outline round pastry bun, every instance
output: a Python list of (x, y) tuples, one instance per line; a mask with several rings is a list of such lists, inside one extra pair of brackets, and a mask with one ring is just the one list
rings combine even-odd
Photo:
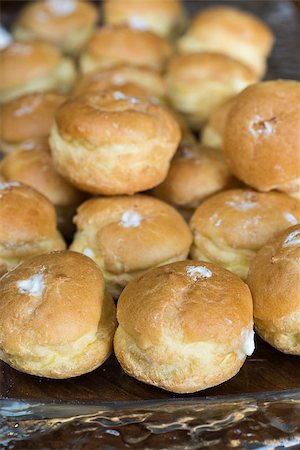
[(224, 143), (224, 135), (226, 124), (227, 119), (230, 111), (235, 101), (235, 96), (220, 105), (219, 107), (215, 109), (209, 117), (207, 122), (202, 130), (200, 138), (203, 145), (219, 149), (223, 149)]
[(0, 173), (4, 181), (9, 182), (18, 181), (27, 184), (48, 198), (55, 207), (57, 215), (58, 227), (64, 236), (71, 237), (74, 230), (72, 219), (75, 214), (77, 206), (84, 200), (84, 194), (79, 191), (74, 187), (65, 179), (58, 174), (54, 168), (52, 159), (49, 151), (39, 149), (30, 151), (24, 150), (16, 151), (6, 156), (0, 163)]
[(0, 148), (3, 153), (10, 153), (16, 150), (28, 150), (45, 148), (54, 119), (55, 112), (59, 105), (65, 101), (66, 97), (60, 94), (53, 92), (43, 92), (39, 93), (31, 93), (15, 99), (5, 104), (0, 110)]
[(104, 92), (100, 94), (86, 94), (69, 100), (60, 107), (56, 114), (56, 121), (50, 136), (50, 143), (55, 166), (59, 173), (80, 189), (85, 191), (107, 195), (116, 195), (131, 194), (152, 188), (162, 182), (166, 175), (169, 168), (169, 163), (177, 148), (180, 138), (180, 129), (172, 115), (163, 108), (146, 101), (124, 96), (117, 92)]
[(249, 66), (259, 77), (263, 77), (266, 67), (266, 59), (271, 51), (274, 43), (274, 37), (270, 28), (257, 17), (243, 11), (226, 6), (220, 6), (207, 9), (199, 13), (192, 21), (185, 35), (180, 38), (178, 42), (178, 50), (185, 53), (204, 51), (209, 51), (223, 53)]
[(249, 267), (257, 252), (267, 241), (281, 231), (292, 225), (297, 224), (300, 220), (300, 210), (298, 201), (284, 194), (276, 192), (268, 193), (261, 193), (248, 190), (236, 189), (217, 194), (207, 200), (197, 208), (191, 220), (190, 224), (194, 239), (191, 251), (191, 255), (193, 259), (210, 261), (220, 265), (233, 272), (242, 278), (246, 279)]
[(178, 34), (183, 28), (185, 21), (185, 14), (183, 9), (181, 0), (153, 0), (149, 1), (131, 0), (104, 0), (104, 17), (105, 23), (115, 25), (124, 25), (141, 30), (150, 30), (159, 35), (172, 38)]
[(31, 42), (14, 42), (9, 46), (0, 52), (1, 69), (0, 72), (0, 103), (4, 103), (13, 99), (29, 93), (55, 90), (63, 92), (68, 91), (72, 86), (75, 80), (76, 75), (74, 63), (70, 59), (63, 57), (57, 49), (46, 43), (33, 41)]
[(31, 374), (51, 378), (66, 378), (78, 376), (93, 370), (101, 365), (111, 353), (113, 336), (116, 326), (114, 301), (105, 289), (105, 284), (101, 273), (94, 262), (85, 256), (74, 252), (55, 252), (33, 257), (23, 263), (0, 279), (0, 294), (1, 298), (0, 309), (1, 320), (0, 327), (0, 358), (16, 369)]
[(23, 8), (18, 18), (14, 28), (14, 37), (19, 41), (38, 40), (48, 42), (58, 47), (65, 53), (76, 55), (80, 51), (91, 35), (94, 29), (98, 16), (98, 10), (93, 4), (87, 1), (71, 0), (48, 0), (46, 1), (37, 1), (29, 3)]
[(40, 192), (52, 202), (56, 206), (66, 206), (78, 204), (82, 199), (82, 194), (71, 185), (55, 171), (50, 153), (44, 150), (33, 150), (31, 151), (21, 150), (8, 155), (1, 161), (0, 168), (1, 174), (5, 181), (10, 182), (15, 181), (19, 181), (28, 185)]
[(154, 195), (176, 207), (188, 209), (195, 209), (203, 200), (217, 192), (233, 186), (234, 180), (224, 160), (222, 153), (218, 149), (197, 145), (193, 146), (183, 146), (175, 155), (171, 163), (167, 178), (158, 186), (154, 190)]
[(224, 153), (232, 172), (242, 181), (260, 191), (269, 191), (275, 189), (285, 192), (297, 192), (300, 187), (300, 154), (299, 150), (300, 134), (299, 128), (300, 106), (300, 82), (285, 80), (276, 80), (258, 83), (249, 87), (236, 97), (234, 104), (230, 111), (226, 124), (224, 139)]
[(115, 27), (107, 25), (95, 31), (87, 43), (80, 57), (80, 66), (81, 70), (84, 74), (106, 69), (122, 64), (127, 64), (145, 67), (158, 71), (162, 71), (166, 61), (170, 56), (172, 52), (171, 44), (163, 38), (149, 31), (144, 31), (131, 28), (125, 26)]
[(189, 124), (193, 129), (198, 130), (216, 108), (251, 84), (255, 82), (256, 78), (251, 70), (243, 64), (225, 55), (214, 53), (206, 53), (194, 53), (182, 55), (176, 55), (171, 58), (167, 67), (166, 76), (166, 80), (170, 101), (174, 108), (186, 116)]
[(119, 90), (124, 88), (124, 86), (133, 85), (138, 86), (152, 96), (161, 98), (166, 96), (166, 87), (163, 77), (158, 73), (150, 69), (143, 67), (136, 67), (128, 65), (121, 65), (116, 67), (87, 75), (81, 78), (75, 87), (73, 94), (75, 95), (79, 95), (90, 92), (98, 92), (106, 90)]
[(114, 339), (114, 348), (116, 356), (125, 372), (143, 382), (177, 393), (187, 393), (202, 390), (219, 384), (233, 377), (241, 368), (247, 355), (251, 355), (254, 349), (253, 316), (252, 298), (248, 287), (235, 275), (213, 264), (191, 260), (171, 264), (153, 269), (129, 284), (122, 293), (118, 301), (117, 312), (118, 327)]
[(123, 288), (136, 277), (153, 267), (180, 260), (186, 259), (192, 242), (192, 236), (188, 226), (178, 212), (168, 205), (154, 198), (140, 195), (128, 197), (122, 197), (100, 198), (88, 200), (80, 206), (74, 221), (77, 226), (77, 232), (70, 248), (90, 256), (99, 266), (104, 276), (109, 291), (114, 297), (118, 296)]
[(298, 224), (285, 230), (264, 246), (257, 254), (251, 265), (247, 281), (253, 296), (254, 308), (254, 317), (256, 330), (261, 337), (271, 345), (284, 353), (300, 355), (300, 293), (299, 289), (300, 283), (300, 225)]
[(3, 273), (13, 268), (28, 257), (52, 251), (65, 249), (66, 245), (62, 237), (56, 228), (56, 215), (54, 207), (44, 196), (35, 190), (28, 186), (18, 182), (4, 183), (0, 183), (0, 273)]

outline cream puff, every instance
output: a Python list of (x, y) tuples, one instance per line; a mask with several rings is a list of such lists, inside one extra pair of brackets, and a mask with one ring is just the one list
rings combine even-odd
[(154, 189), (154, 195), (170, 204), (183, 210), (192, 212), (202, 202), (207, 198), (217, 192), (223, 190), (233, 187), (234, 179), (229, 170), (224, 160), (222, 153), (217, 149), (206, 147), (199, 145), (193, 145), (189, 146), (183, 146), (175, 155), (171, 163), (170, 169), (166, 178), (162, 183)]
[(54, 168), (50, 152), (40, 149), (28, 151), (24, 150), (17, 151), (5, 157), (0, 164), (0, 173), (4, 181), (9, 182), (19, 181), (28, 185), (44, 195), (55, 207), (57, 215), (58, 227), (66, 237), (70, 238), (73, 230), (72, 220), (78, 206), (84, 200), (84, 195), (75, 188), (65, 179), (58, 174)]
[(230, 111), (226, 124), (224, 136), (224, 154), (231, 170), (243, 182), (260, 191), (268, 191), (276, 189), (288, 193), (297, 193), (300, 189), (300, 130), (299, 126), (300, 112), (300, 82), (285, 80), (275, 80), (258, 83), (249, 87), (237, 96), (233, 106)]
[(126, 373), (143, 382), (177, 393), (189, 393), (209, 388), (224, 382), (236, 375), (245, 361), (247, 355), (251, 355), (254, 351), (253, 308), (251, 295), (248, 287), (235, 275), (214, 264), (189, 260), (171, 264), (153, 269), (130, 283), (123, 291), (118, 301), (117, 312), (118, 327), (114, 339), (114, 350), (117, 358)]
[(167, 92), (165, 82), (162, 75), (150, 69), (143, 67), (136, 67), (128, 65), (119, 65), (119, 66), (83, 76), (78, 82), (73, 92), (73, 95), (80, 95), (84, 93), (95, 92), (100, 92), (106, 90), (114, 90), (112, 91), (124, 90), (124, 86), (133, 85), (139, 87), (148, 93), (150, 97), (161, 98), (166, 97)]
[(36, 40), (47, 42), (60, 48), (62, 52), (74, 55), (78, 54), (91, 35), (95, 27), (98, 16), (97, 8), (91, 3), (87, 1), (73, 0), (47, 0), (45, 1), (36, 1), (28, 3), (21, 11), (14, 28), (13, 34), (16, 39), (21, 41)]
[(63, 95), (53, 92), (41, 92), (39, 93), (31, 93), (7, 102), (0, 110), (0, 150), (4, 153), (10, 153), (17, 150), (45, 149), (47, 144), (50, 131), (54, 121), (54, 116), (56, 109), (67, 99)]
[(40, 193), (28, 186), (17, 182), (5, 183), (0, 183), (0, 273), (3, 273), (13, 268), (26, 259), (32, 256), (55, 250), (60, 250), (65, 249), (66, 245), (61, 235), (57, 229), (57, 220), (54, 206)]
[(118, 27), (106, 26), (96, 30), (87, 43), (80, 57), (80, 65), (81, 71), (85, 74), (114, 67), (120, 64), (129, 64), (129, 65), (146, 67), (153, 70), (162, 71), (167, 60), (171, 56), (172, 50), (171, 44), (163, 38), (149, 31), (139, 30), (123, 26)]
[(76, 74), (74, 63), (70, 59), (65, 57), (54, 47), (44, 42), (14, 42), (6, 48), (0, 52), (0, 103), (4, 103), (13, 99), (32, 92), (55, 91), (65, 92), (69, 90), (75, 82)]
[(207, 122), (202, 130), (200, 140), (201, 138), (201, 143), (205, 146), (213, 147), (214, 148), (223, 149), (224, 143), (224, 135), (226, 124), (227, 119), (232, 106), (235, 100), (235, 96), (220, 105), (218, 108), (215, 109), (209, 117)]
[(50, 135), (50, 144), (55, 166), (58, 172), (78, 188), (88, 192), (106, 195), (116, 195), (131, 194), (152, 188), (162, 182), (167, 174), (170, 161), (175, 152), (180, 140), (180, 129), (174, 118), (168, 111), (161, 107), (144, 100), (140, 100), (134, 97), (127, 97), (118, 91), (87, 94), (71, 99), (65, 103), (57, 110), (55, 122)]
[(300, 355), (300, 292), (299, 288), (300, 284), (300, 224), (287, 229), (270, 241), (259, 251), (251, 265), (247, 281), (253, 296), (254, 308), (254, 316), (255, 326), (258, 333), (264, 340), (277, 349), (288, 354)]
[(125, 286), (136, 277), (153, 267), (180, 260), (186, 259), (192, 242), (192, 235), (187, 225), (178, 212), (168, 205), (154, 198), (140, 195), (128, 197), (116, 197), (91, 199), (81, 205), (78, 210), (74, 221), (77, 226), (77, 231), (70, 250), (78, 251), (92, 258), (99, 266), (104, 276), (109, 292), (116, 298)]
[(245, 65), (225, 55), (214, 53), (194, 53), (183, 55), (175, 55), (169, 62), (166, 72), (166, 80), (170, 101), (174, 108), (185, 116), (193, 129), (199, 130), (203, 124), (209, 117), (214, 110), (227, 100), (233, 97), (249, 85), (255, 82), (256, 78), (252, 71)]
[(79, 253), (65, 251), (48, 253), (43, 255), (32, 257), (5, 275), (0, 280), (0, 317), (0, 358), (17, 370), (34, 375), (51, 378), (67, 378), (79, 376), (95, 369), (101, 365), (112, 352), (112, 341), (116, 325), (114, 301), (106, 291), (104, 280), (100, 271), (94, 262)]
[(237, 189), (219, 193), (209, 198), (197, 208), (191, 220), (190, 224), (194, 239), (191, 251), (192, 259), (209, 261), (218, 264), (240, 276), (242, 279), (246, 279), (249, 267), (256, 254), (268, 240), (284, 229), (300, 222), (300, 206), (298, 201), (284, 194), (276, 192), (268, 193), (261, 193), (248, 190)]
[(162, 36), (171, 38), (176, 36), (183, 28), (185, 23), (185, 14), (181, 0), (148, 0), (144, 1), (138, 0), (105, 0), (103, 5), (104, 13), (104, 20), (106, 24), (119, 25), (128, 25), (129, 27), (141, 30), (150, 30)]
[(194, 17), (186, 33), (178, 40), (178, 49), (182, 52), (187, 53), (208, 51), (222, 53), (231, 57), (247, 65), (260, 77), (264, 75), (266, 68), (266, 60), (272, 49), (274, 42), (274, 36), (270, 28), (257, 17), (238, 9), (226, 6), (220, 6), (204, 10)]

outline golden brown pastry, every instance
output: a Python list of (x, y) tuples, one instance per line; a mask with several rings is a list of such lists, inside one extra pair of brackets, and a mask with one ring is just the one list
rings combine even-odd
[(118, 301), (117, 312), (118, 326), (114, 340), (114, 348), (116, 356), (125, 372), (143, 382), (177, 393), (185, 393), (199, 391), (221, 383), (231, 378), (239, 371), (245, 360), (247, 355), (251, 355), (254, 349), (253, 316), (252, 298), (248, 287), (235, 275), (214, 264), (192, 261), (183, 261), (156, 268), (148, 272), (130, 283), (123, 291)]
[(300, 222), (300, 205), (298, 201), (284, 194), (276, 192), (268, 193), (261, 193), (248, 190), (236, 189), (217, 194), (207, 200), (198, 207), (193, 216), (190, 224), (194, 239), (191, 251), (192, 258), (216, 263), (235, 273), (243, 279), (247, 277), (249, 267), (257, 252), (267, 241), (281, 231)]
[(184, 259), (187, 257), (192, 241), (192, 235), (187, 225), (177, 211), (165, 203), (151, 197), (139, 195), (128, 197), (117, 197), (92, 199), (80, 205), (75, 221), (78, 230), (71, 246), (72, 250), (81, 252), (90, 257), (98, 264), (104, 276), (109, 291), (113, 296), (117, 297), (125, 286), (132, 280), (146, 271), (153, 267)]
[(59, 228), (66, 237), (70, 237), (73, 230), (72, 219), (75, 214), (76, 208), (84, 200), (84, 195), (75, 188), (65, 179), (58, 174), (54, 168), (51, 156), (49, 152), (41, 149), (32, 151), (23, 150), (17, 151), (7, 156), (1, 161), (0, 168), (0, 173), (4, 181), (8, 182), (19, 181), (28, 185), (35, 189), (49, 199), (56, 209)]
[(91, 35), (95, 27), (98, 16), (97, 8), (91, 3), (87, 1), (73, 0), (48, 0), (44, 1), (36, 1), (28, 3), (21, 11), (14, 28), (14, 37), (19, 41), (38, 40), (48, 42), (58, 47), (65, 53), (76, 55), (80, 51)]
[(257, 17), (238, 9), (226, 6), (220, 6), (207, 9), (201, 12), (192, 20), (191, 24), (186, 33), (178, 42), (178, 47), (181, 52), (187, 53), (208, 51), (222, 53), (242, 62), (250, 67), (259, 77), (263, 76), (266, 69), (266, 60), (272, 49), (274, 41), (274, 37), (270, 28)]
[(162, 71), (167, 60), (170, 56), (172, 52), (171, 44), (163, 38), (149, 31), (144, 31), (122, 26), (118, 27), (106, 26), (96, 30), (91, 37), (84, 48), (80, 58), (80, 65), (81, 71), (85, 74), (114, 67), (120, 64), (129, 64), (135, 66), (139, 66), (146, 67), (153, 70)]
[(0, 273), (3, 273), (13, 268), (21, 262), (29, 257), (55, 250), (65, 249), (66, 245), (62, 237), (56, 227), (56, 214), (53, 205), (40, 193), (28, 186), (18, 182), (4, 183), (0, 183)]
[(260, 191), (269, 191), (275, 189), (289, 193), (297, 192), (300, 188), (300, 130), (299, 126), (300, 110), (300, 82), (285, 80), (276, 80), (258, 83), (248, 88), (237, 96), (233, 106), (230, 111), (226, 124), (224, 139), (224, 153), (232, 172), (242, 181)]
[(0, 103), (4, 103), (13, 99), (29, 93), (55, 90), (61, 92), (68, 91), (72, 86), (76, 77), (75, 67), (73, 62), (69, 58), (63, 57), (57, 49), (46, 43), (33, 42), (14, 42), (9, 46), (0, 52)]
[(169, 62), (166, 73), (166, 81), (170, 100), (173, 107), (185, 116), (193, 129), (199, 130), (203, 124), (215, 109), (227, 100), (234, 96), (250, 84), (255, 82), (256, 78), (252, 71), (245, 65), (225, 55), (214, 53), (194, 53), (190, 54), (173, 56)]
[(52, 92), (42, 92), (40, 93), (31, 93), (15, 99), (3, 105), (0, 111), (0, 150), (4, 153), (10, 153), (17, 150), (45, 149), (49, 134), (54, 121), (54, 115), (56, 110), (67, 98), (60, 94)]
[(174, 37), (182, 30), (185, 22), (185, 15), (181, 0), (104, 0), (104, 17), (105, 23), (115, 25), (127, 25), (133, 28), (141, 30), (150, 30), (162, 36), (169, 37)]
[(136, 67), (128, 65), (119, 65), (119, 66), (83, 76), (76, 85), (73, 94), (76, 95), (80, 95), (84, 93), (95, 92), (99, 92), (105, 90), (112, 90), (116, 91), (124, 88), (124, 86), (132, 85), (137, 86), (144, 90), (151, 96), (161, 98), (166, 97), (166, 87), (163, 77), (158, 73), (150, 69), (143, 67)]
[(219, 107), (215, 109), (209, 117), (207, 122), (204, 127), (201, 134), (201, 141), (203, 145), (216, 148), (223, 149), (224, 143), (224, 135), (227, 118), (235, 100), (235, 96), (219, 106)]
[(127, 97), (117, 91), (94, 94), (86, 94), (66, 102), (58, 110), (56, 114), (56, 121), (50, 136), (50, 144), (56, 169), (73, 184), (80, 189), (89, 192), (107, 195), (131, 194), (152, 188), (161, 182), (165, 177), (169, 168), (169, 163), (177, 148), (180, 138), (179, 126), (171, 114), (161, 107), (133, 97)]
[(101, 273), (94, 262), (79, 253), (66, 251), (62, 252), (54, 252), (30, 258), (0, 279), (0, 317), (0, 358), (16, 369), (31, 374), (51, 378), (66, 378), (78, 376), (96, 369), (105, 361), (112, 351), (112, 341), (116, 325), (114, 301), (105, 289), (105, 284)]
[(266, 244), (257, 254), (251, 265), (247, 281), (253, 295), (255, 327), (259, 335), (272, 346), (285, 353), (297, 355), (300, 355), (300, 292), (299, 288), (300, 284), (300, 224), (287, 229), (275, 238)]
[(183, 146), (175, 155), (173, 159), (166, 179), (158, 186), (154, 190), (154, 195), (176, 207), (182, 208), (187, 211), (192, 211), (199, 206), (200, 203), (210, 196), (217, 192), (233, 186), (234, 180), (224, 160), (222, 153), (217, 149), (201, 146), (203, 145), (192, 145), (190, 146)]

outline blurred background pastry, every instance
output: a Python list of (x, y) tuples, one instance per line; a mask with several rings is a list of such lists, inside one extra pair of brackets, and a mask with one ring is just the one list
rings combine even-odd
[(269, 191), (275, 189), (289, 193), (300, 191), (300, 129), (299, 125), (300, 115), (300, 82), (285, 80), (276, 80), (258, 83), (249, 87), (237, 96), (233, 106), (230, 111), (226, 124), (224, 138), (224, 150), (225, 156), (231, 170), (240, 180), (260, 191)]
[(239, 371), (245, 360), (247, 355), (251, 355), (254, 349), (253, 310), (251, 294), (246, 284), (233, 274), (213, 264), (193, 261), (183, 261), (156, 268), (150, 271), (133, 281), (124, 289), (118, 301), (117, 312), (118, 327), (114, 339), (114, 348), (116, 356), (125, 372), (143, 382), (177, 393), (185, 393), (199, 391), (221, 383), (231, 378)]
[(141, 88), (151, 96), (161, 98), (166, 97), (167, 92), (165, 82), (162, 75), (148, 68), (142, 67), (137, 67), (124, 64), (108, 69), (104, 70), (81, 77), (75, 87), (73, 94), (75, 95), (79, 95), (90, 92), (100, 92), (104, 90), (119, 90), (125, 86), (131, 85), (133, 84)]
[(226, 123), (230, 110), (235, 100), (235, 96), (222, 104), (213, 111), (209, 117), (207, 122), (203, 128), (201, 132), (200, 140), (203, 145), (220, 149), (223, 149), (224, 143), (224, 135)]
[(55, 250), (60, 250), (65, 249), (66, 245), (61, 235), (57, 230), (57, 220), (54, 206), (40, 193), (28, 186), (18, 182), (4, 183), (0, 183), (0, 274), (15, 267), (21, 262), (29, 257)]
[(51, 127), (54, 121), (54, 116), (56, 109), (67, 99), (63, 95), (53, 92), (41, 92), (28, 94), (10, 101), (3, 105), (0, 111), (0, 150), (4, 153), (10, 153), (16, 150), (47, 149), (47, 144)]
[(40, 92), (52, 90), (63, 92), (70, 90), (75, 81), (76, 75), (75, 66), (71, 59), (65, 57), (54, 47), (44, 42), (14, 42), (0, 52), (0, 103), (3, 103), (26, 94), (34, 92)]
[(104, 16), (104, 20), (106, 24), (119, 25), (127, 25), (133, 28), (143, 30), (150, 30), (162, 36), (171, 38), (176, 36), (183, 29), (186, 19), (185, 14), (181, 0), (104, 0), (103, 8)]
[(13, 32), (15, 39), (22, 41), (37, 40), (48, 42), (60, 48), (62, 52), (69, 54), (76, 55), (80, 51), (91, 35), (95, 27), (98, 17), (98, 12), (97, 7), (88, 1), (72, 0), (49, 0), (45, 1), (36, 1), (28, 2), (21, 11), (14, 26)]
[(104, 276), (109, 291), (113, 296), (117, 297), (125, 286), (132, 280), (150, 268), (171, 262), (185, 259), (188, 255), (192, 239), (191, 233), (187, 225), (177, 211), (168, 205), (156, 199), (146, 196), (137, 195), (129, 197), (115, 197), (91, 199), (81, 205), (74, 220), (77, 226), (77, 232), (70, 248), (85, 254), (93, 259), (99, 266)]
[(173, 107), (185, 116), (190, 126), (195, 130), (199, 130), (204, 123), (215, 109), (227, 100), (234, 96), (250, 84), (255, 82), (256, 78), (251, 70), (242, 63), (225, 55), (214, 53), (193, 53), (184, 55), (176, 55), (172, 57), (168, 64), (166, 72), (166, 80), (169, 98)]
[(0, 173), (4, 181), (8, 182), (17, 181), (27, 184), (41, 193), (54, 205), (57, 213), (58, 227), (64, 236), (70, 239), (74, 230), (72, 220), (78, 206), (84, 199), (84, 194), (80, 192), (75, 188), (65, 179), (58, 174), (54, 168), (50, 152), (42, 149), (36, 149), (31, 151), (23, 150), (17, 151), (5, 157), (0, 164)]
[(232, 188), (237, 182), (231, 174), (220, 150), (199, 145), (193, 145), (189, 146), (184, 146), (177, 151), (171, 163), (167, 177), (162, 183), (154, 189), (154, 195), (179, 209), (184, 212), (187, 217), (208, 197), (219, 191)]
[(34, 375), (52, 378), (66, 378), (78, 376), (96, 369), (105, 361), (112, 351), (112, 340), (116, 325), (114, 301), (106, 291), (102, 274), (93, 261), (77, 253), (67, 251), (49, 253), (31, 258), (0, 279), (0, 314), (1, 318), (0, 329), (0, 358), (18, 370)]
[(71, 99), (65, 103), (57, 110), (55, 122), (50, 137), (50, 143), (55, 167), (60, 174), (65, 177), (78, 188), (88, 192), (106, 195), (114, 195), (131, 194), (152, 188), (162, 182), (167, 174), (170, 161), (176, 150), (180, 140), (180, 129), (172, 115), (165, 109), (149, 102), (131, 97), (125, 97), (117, 92), (104, 92), (100, 94), (87, 94)]
[(211, 197), (197, 208), (191, 220), (190, 224), (194, 239), (191, 251), (192, 258), (216, 263), (235, 273), (243, 279), (247, 277), (249, 267), (257, 252), (267, 241), (281, 231), (300, 222), (300, 210), (298, 201), (284, 194), (275, 192), (269, 193), (262, 193), (240, 189), (222, 192)]
[(149, 31), (145, 31), (131, 28), (125, 26), (115, 27), (107, 25), (96, 30), (87, 43), (80, 57), (80, 68), (83, 73), (89, 73), (114, 67), (120, 64), (128, 64), (145, 67), (158, 71), (162, 71), (167, 60), (171, 56), (172, 50), (171, 44), (165, 39)]
[(300, 355), (300, 293), (299, 289), (300, 283), (300, 224), (286, 229), (279, 235), (264, 246), (257, 254), (251, 265), (247, 281), (253, 296), (254, 308), (254, 317), (256, 330), (261, 337), (271, 345), (281, 351), (289, 354)]
[(262, 77), (266, 69), (266, 61), (272, 49), (274, 41), (274, 37), (270, 28), (256, 16), (238, 9), (227, 6), (220, 6), (204, 10), (194, 17), (185, 35), (180, 38), (178, 42), (178, 50), (185, 53), (200, 52), (216, 52), (225, 54), (247, 65), (255, 72), (258, 77)]

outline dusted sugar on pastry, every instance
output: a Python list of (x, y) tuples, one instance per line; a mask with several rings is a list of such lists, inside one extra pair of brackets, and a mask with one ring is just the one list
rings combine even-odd
[(201, 133), (200, 140), (203, 145), (215, 148), (223, 149), (224, 143), (224, 136), (227, 118), (236, 98), (234, 97), (225, 102), (215, 109), (209, 117), (207, 122), (204, 127)]
[(191, 220), (190, 225), (194, 238), (191, 253), (193, 259), (209, 261), (218, 264), (235, 273), (243, 279), (247, 277), (249, 267), (257, 252), (267, 241), (280, 232), (290, 226), (300, 222), (300, 207), (298, 201), (282, 193), (261, 193), (248, 190), (236, 189), (217, 194), (207, 200), (197, 208)]
[(162, 36), (173, 38), (183, 29), (185, 22), (185, 14), (181, 0), (104, 0), (104, 19), (105, 23), (115, 25), (127, 25), (132, 28), (140, 30), (150, 30)]
[(0, 110), (0, 150), (4, 153), (9, 153), (16, 150), (44, 149), (48, 140), (49, 134), (54, 121), (54, 115), (57, 109), (67, 98), (63, 95), (53, 92), (44, 92), (42, 93), (35, 93), (27, 94), (23, 96), (6, 103)]
[(225, 55), (207, 52), (173, 56), (169, 62), (166, 72), (166, 81), (170, 100), (173, 107), (185, 116), (193, 129), (199, 130), (204, 123), (215, 109), (251, 84), (256, 81), (256, 77), (251, 70), (244, 64)]
[(300, 129), (299, 125), (300, 115), (300, 82), (288, 80), (276, 80), (258, 83), (248, 88), (237, 96), (233, 106), (230, 111), (226, 124), (224, 139), (224, 153), (232, 172), (242, 181), (260, 191), (269, 191), (275, 189), (289, 193), (300, 191)]
[(55, 123), (50, 136), (50, 144), (56, 169), (73, 184), (80, 189), (88, 192), (108, 195), (131, 194), (152, 188), (162, 182), (168, 171), (170, 161), (175, 152), (180, 140), (180, 130), (178, 124), (170, 113), (161, 107), (144, 100), (140, 100), (134, 97), (125, 97), (117, 92), (104, 92), (100, 94), (86, 94), (66, 102), (57, 110)]
[(228, 168), (224, 160), (222, 153), (217, 149), (201, 146), (203, 145), (192, 145), (188, 146), (183, 146), (175, 155), (171, 163), (170, 169), (166, 178), (162, 183), (154, 189), (154, 195), (172, 205), (191, 212), (203, 201), (208, 197), (219, 191), (233, 186), (235, 181)]
[(100, 271), (94, 262), (79, 253), (66, 251), (55, 252), (33, 257), (23, 263), (0, 279), (0, 358), (17, 370), (34, 375), (51, 378), (67, 378), (74, 377), (90, 372), (100, 366), (112, 352), (112, 341), (116, 326), (115, 307), (112, 297), (106, 292), (104, 280)]
[(247, 281), (253, 296), (254, 310), (254, 319), (257, 332), (264, 340), (277, 349), (288, 354), (300, 355), (300, 234), (300, 224), (287, 229), (266, 244), (258, 253), (251, 265)]
[(76, 55), (83, 47), (91, 35), (95, 27), (98, 16), (97, 8), (91, 3), (87, 1), (71, 0), (48, 0), (44, 1), (36, 1), (28, 3), (21, 11), (14, 28), (14, 37), (19, 41), (38, 40), (48, 42), (58, 47), (65, 53)]
[(75, 81), (76, 73), (74, 64), (69, 58), (63, 57), (61, 53), (54, 47), (44, 42), (14, 42), (9, 46), (0, 52), (0, 103), (4, 103), (18, 97), (34, 92), (55, 91), (64, 92), (70, 90)]
[(29, 151), (25, 150), (16, 151), (8, 155), (1, 161), (0, 168), (0, 174), (6, 182), (19, 181), (28, 185), (37, 190), (50, 200), (55, 207), (58, 221), (58, 227), (66, 237), (70, 237), (73, 231), (72, 220), (77, 207), (84, 200), (84, 194), (80, 192), (75, 188), (65, 179), (58, 174), (54, 168), (52, 159), (49, 151), (41, 150), (33, 150)]
[(125, 286), (136, 277), (153, 267), (175, 261), (186, 259), (192, 242), (192, 235), (187, 225), (177, 211), (168, 205), (152, 197), (137, 195), (130, 197), (117, 197), (92, 199), (80, 205), (75, 221), (78, 230), (71, 246), (72, 250), (78, 251), (92, 258), (99, 266), (104, 276), (109, 291), (117, 297)]
[(179, 39), (178, 46), (179, 51), (186, 53), (208, 51), (222, 53), (242, 62), (247, 65), (260, 77), (264, 75), (266, 68), (266, 60), (271, 52), (274, 41), (274, 37), (270, 28), (257, 17), (253, 15), (240, 10), (226, 6), (218, 6), (220, 7), (211, 8), (204, 10), (194, 17), (186, 33)]
[(17, 182), (7, 183), (3, 181), (0, 185), (0, 273), (3, 273), (13, 268), (28, 257), (52, 251), (65, 249), (66, 245), (62, 237), (56, 227), (56, 215), (54, 207), (43, 195), (30, 187)]
[(129, 64), (134, 66), (145, 67), (158, 71), (162, 71), (167, 60), (171, 56), (172, 50), (171, 44), (163, 38), (149, 31), (135, 29), (124, 26), (116, 27), (110, 26), (106, 26), (96, 30), (87, 43), (80, 57), (80, 68), (83, 73), (89, 73), (114, 67), (120, 64)]
[(145, 383), (178, 393), (196, 392), (223, 383), (238, 373), (247, 356), (254, 352), (253, 313), (252, 298), (248, 287), (235, 275), (214, 264), (189, 260), (171, 264), (153, 269), (130, 283), (123, 291), (118, 301), (117, 312), (118, 327), (114, 339), (114, 350), (117, 358), (126, 373)]
[(142, 67), (136, 67), (124, 64), (119, 66), (82, 76), (75, 87), (73, 94), (78, 95), (91, 92), (98, 92), (106, 90), (110, 90), (117, 91), (121, 89), (122, 93), (125, 86), (132, 85), (139, 87), (148, 93), (148, 95), (157, 98), (164, 98), (167, 93), (164, 78), (158, 73), (148, 68)]

